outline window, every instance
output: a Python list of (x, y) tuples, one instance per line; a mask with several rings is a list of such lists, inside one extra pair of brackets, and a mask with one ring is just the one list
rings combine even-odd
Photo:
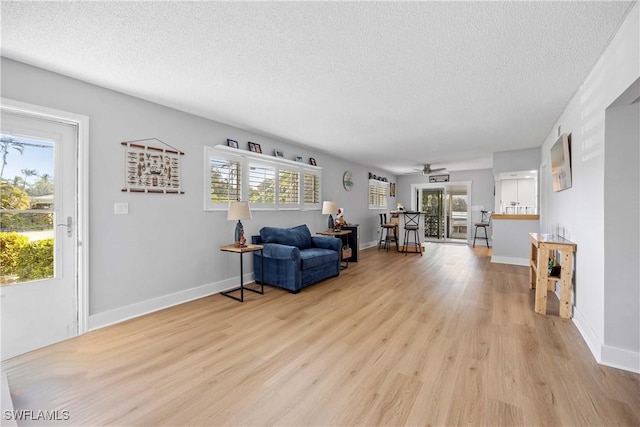
[(240, 158), (222, 153), (207, 153), (210, 155), (205, 156), (206, 163), (207, 175), (205, 206), (206, 209), (227, 208), (229, 202), (239, 200), (243, 198), (242, 183), (242, 164)]
[(275, 185), (276, 181), (275, 174), (275, 165), (270, 165), (249, 162), (249, 175), (248, 179), (249, 189), (249, 201), (254, 208), (271, 208), (275, 207), (276, 200), (275, 191)]
[(270, 157), (263, 154), (245, 151), (223, 146), (205, 147), (205, 210), (227, 210), (229, 201), (248, 199), (254, 209), (274, 210), (279, 209), (320, 209), (321, 181), (321, 168), (275, 157)]
[(316, 173), (309, 171), (304, 171), (304, 183), (303, 202), (306, 207), (314, 206), (319, 207), (320, 205), (320, 176)]
[(381, 181), (370, 179), (369, 182), (369, 209), (387, 209), (387, 199), (389, 184), (388, 182)]
[(300, 173), (301, 172), (282, 168), (279, 170), (278, 187), (278, 203), (280, 207), (299, 207), (300, 203)]

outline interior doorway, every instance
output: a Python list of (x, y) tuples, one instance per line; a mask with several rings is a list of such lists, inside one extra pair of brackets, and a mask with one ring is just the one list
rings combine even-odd
[(470, 196), (471, 182), (452, 182), (448, 183), (418, 184), (412, 185), (412, 193), (416, 196), (412, 202), (412, 208), (424, 212), (424, 241), (441, 242), (468, 243), (470, 234)]

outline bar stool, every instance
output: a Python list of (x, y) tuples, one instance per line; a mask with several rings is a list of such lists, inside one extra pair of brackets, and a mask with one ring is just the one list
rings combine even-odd
[(476, 240), (478, 231), (480, 228), (484, 230), (484, 237), (480, 236), (481, 239), (485, 239), (487, 247), (489, 248), (487, 229), (490, 226), (492, 213), (491, 211), (481, 211), (482, 216), (481, 218), (481, 222), (474, 224), (475, 228), (473, 247), (475, 247)]
[[(404, 211), (404, 228), (405, 232), (404, 237), (403, 251), (406, 255), (408, 252), (408, 246), (410, 245), (416, 248), (422, 257), (422, 250), (419, 237), (419, 224), (420, 212), (410, 212)], [(409, 237), (410, 233), (413, 233), (413, 242), (409, 242)]]
[[(384, 247), (388, 253), (391, 239), (398, 245), (397, 238), (397, 224), (391, 223), (387, 223), (387, 218), (386, 213), (379, 214), (380, 220), (380, 228), (381, 226), (380, 234), (380, 238), (379, 242), (378, 249), (379, 250), (384, 240)], [(391, 231), (393, 231), (393, 237), (389, 236)]]

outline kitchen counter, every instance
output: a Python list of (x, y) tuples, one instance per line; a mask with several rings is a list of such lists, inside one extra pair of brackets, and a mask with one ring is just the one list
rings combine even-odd
[(539, 215), (535, 214), (497, 214), (497, 213), (492, 215), (492, 220), (539, 220)]

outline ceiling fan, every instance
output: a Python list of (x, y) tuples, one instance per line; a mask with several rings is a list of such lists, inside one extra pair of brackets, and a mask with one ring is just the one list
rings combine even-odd
[(431, 168), (431, 164), (425, 164), (422, 169), (413, 169), (418, 172), (419, 172), (423, 175), (427, 175), (438, 172), (447, 170), (446, 169), (446, 167), (438, 168)]

